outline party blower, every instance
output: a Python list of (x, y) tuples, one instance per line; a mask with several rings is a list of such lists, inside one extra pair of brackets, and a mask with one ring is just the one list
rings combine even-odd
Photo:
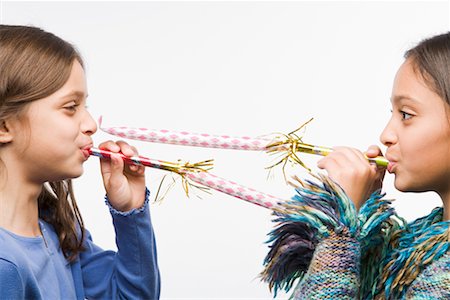
[[(120, 153), (114, 153), (120, 155), (124, 162), (128, 164), (139, 165), (169, 171), (177, 174), (181, 176), (186, 195), (189, 196), (189, 187), (195, 187), (203, 190), (211, 188), (254, 204), (276, 211), (280, 211), (279, 203), (284, 201), (273, 196), (236, 183), (214, 175), (208, 172), (213, 167), (213, 160), (208, 160), (192, 164), (188, 162), (184, 163), (180, 161), (176, 163), (147, 158), (142, 156), (138, 156), (128, 157)], [(90, 155), (96, 156), (102, 158), (109, 159), (113, 153), (109, 151), (92, 147), (88, 150)]]
[[(270, 154), (279, 156), (279, 159), (272, 167), (283, 163), (283, 169), (287, 162), (293, 162), (298, 164), (310, 171), (310, 170), (302, 161), (297, 154), (299, 152), (325, 156), (333, 152), (332, 148), (313, 145), (304, 143), (299, 133), (312, 119), (304, 123), (297, 129), (287, 134), (277, 133), (260, 137), (250, 137), (246, 136), (240, 137), (235, 137), (227, 135), (215, 135), (204, 133), (193, 133), (182, 131), (157, 130), (144, 128), (136, 128), (123, 126), (119, 127), (101, 127), (102, 119), (100, 116), (99, 123), (100, 130), (119, 137), (149, 142), (211, 148), (242, 150), (253, 151), (264, 151)], [(373, 158), (367, 158), (370, 162), (382, 167), (388, 167), (388, 160), (381, 156)]]

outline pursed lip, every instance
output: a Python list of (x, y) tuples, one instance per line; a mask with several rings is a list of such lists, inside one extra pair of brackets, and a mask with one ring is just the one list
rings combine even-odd
[(396, 162), (389, 162), (387, 169), (388, 172), (391, 173), (395, 173), (395, 168), (397, 164)]
[(386, 158), (389, 162), (387, 167), (387, 171), (390, 173), (393, 173), (395, 170), (396, 166), (398, 162), (397, 159), (393, 158), (388, 155), (386, 155)]
[(90, 143), (80, 148), (84, 156), (85, 160), (87, 160), (90, 156), (90, 154), (89, 149), (93, 147), (93, 143)]

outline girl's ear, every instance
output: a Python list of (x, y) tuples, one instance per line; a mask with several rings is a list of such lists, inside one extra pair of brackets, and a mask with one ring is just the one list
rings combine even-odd
[(4, 121), (0, 121), (0, 144), (6, 144), (11, 142), (13, 138), (13, 136), (10, 129), (7, 121), (3, 120)]

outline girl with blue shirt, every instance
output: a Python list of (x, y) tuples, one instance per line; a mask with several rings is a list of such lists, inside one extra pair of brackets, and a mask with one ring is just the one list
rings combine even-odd
[[(139, 299), (159, 299), (160, 277), (157, 263), (155, 239), (149, 212), (148, 201), (149, 192), (145, 187), (144, 167), (124, 165), (119, 156), (112, 156), (110, 160), (100, 160), (100, 166), (106, 193), (106, 201), (113, 219), (118, 251), (105, 251), (93, 243), (89, 233), (85, 228), (72, 191), (71, 179), (79, 177), (83, 171), (83, 164), (89, 157), (88, 149), (93, 145), (91, 136), (97, 131), (96, 124), (86, 108), (87, 88), (82, 59), (73, 46), (56, 36), (35, 27), (0, 25), (0, 299), (111, 299), (116, 298)], [(137, 150), (124, 142), (107, 141), (98, 146), (103, 149), (129, 156), (137, 155)]]

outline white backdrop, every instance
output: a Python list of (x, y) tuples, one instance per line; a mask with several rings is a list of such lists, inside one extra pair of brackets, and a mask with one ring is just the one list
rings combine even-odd
[[(123, 125), (221, 134), (257, 136), (274, 132), (289, 132), (311, 117), (316, 118), (307, 128), (304, 141), (326, 146), (347, 145), (364, 149), (370, 144), (380, 144), (378, 138), (390, 115), (389, 97), (394, 75), (402, 60), (403, 52), (422, 38), (449, 30), (449, 5), (447, 1), (433, 2), (336, 2), (111, 2), (19, 2), (1, 1), (1, 23), (39, 26), (75, 44), (86, 60), (90, 111), (95, 118), (103, 114), (105, 125)], [(273, 225), (268, 210), (216, 192), (198, 199), (194, 197), (187, 199), (179, 185), (168, 194), (163, 204), (152, 204), (151, 211), (157, 238), (159, 262), (162, 278), (162, 299), (272, 299), (268, 287), (257, 279), (268, 248), (264, 242)], [(172, 161), (179, 159), (194, 161), (212, 158), (216, 161), (215, 174), (281, 197), (292, 197), (293, 191), (283, 183), (279, 171), (268, 181), (265, 168), (272, 161), (263, 153), (181, 147), (129, 141), (148, 157)], [(85, 164), (85, 174), (75, 181), (76, 194), (86, 224), (98, 245), (115, 250), (114, 233), (109, 214), (103, 202), (104, 191), (96, 157)], [(386, 175), (385, 187), (388, 197), (399, 199), (395, 204), (401, 214), (410, 220), (427, 213), (440, 202), (434, 194), (411, 195), (394, 191), (392, 176)], [(156, 170), (147, 170), (147, 185), (154, 191), (164, 173)], [(96, 144), (113, 137), (98, 131), (94, 138)], [(308, 165), (314, 169), (318, 157), (302, 155)], [(298, 169), (300, 176), (306, 173)]]

